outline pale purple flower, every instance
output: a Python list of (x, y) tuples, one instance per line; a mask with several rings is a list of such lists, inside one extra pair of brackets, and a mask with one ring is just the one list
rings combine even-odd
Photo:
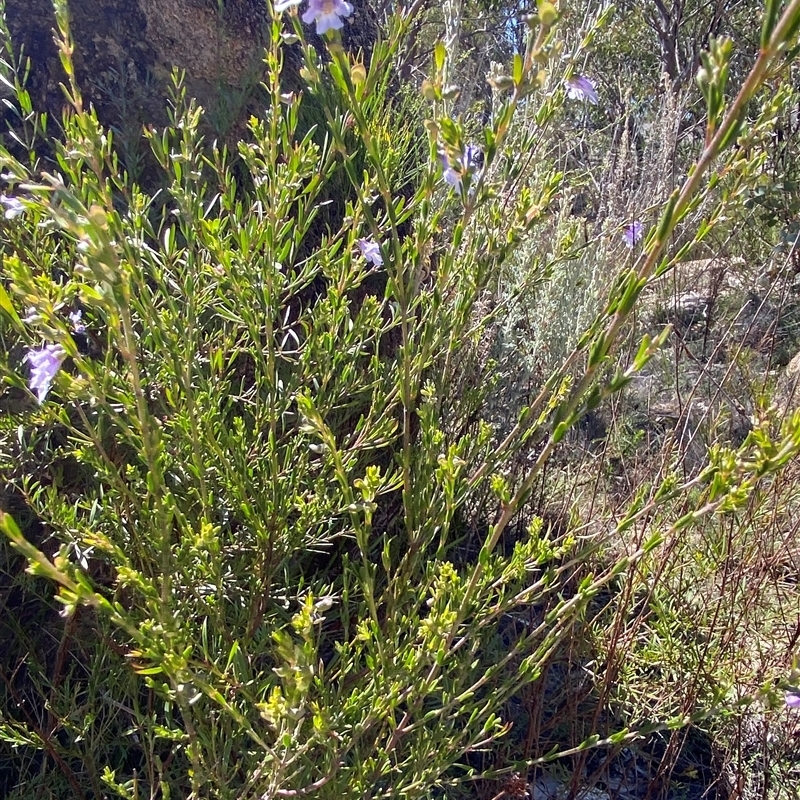
[(14, 219), (24, 213), (25, 209), (24, 205), (16, 198), (3, 195), (0, 198), (0, 202), (5, 208), (4, 217), (8, 220)]
[(787, 692), (785, 696), (785, 703), (788, 708), (796, 709), (800, 708), (800, 694), (795, 692)]
[(465, 149), (462, 155), (454, 162), (450, 162), (446, 154), (441, 153), (439, 157), (443, 168), (443, 178), (447, 184), (454, 188), (460, 188), (462, 178), (466, 175), (472, 174), (478, 167), (478, 162), (481, 155), (481, 149), (477, 145), (469, 144)]
[(340, 30), (343, 26), (343, 18), (351, 16), (354, 6), (343, 0), (308, 0), (308, 9), (302, 16), (302, 20), (307, 24), (316, 23), (316, 31), (320, 36), (330, 30)]
[(37, 350), (31, 348), (25, 357), (30, 366), (30, 390), (37, 395), (39, 403), (43, 403), (51, 387), (52, 383), (62, 364), (67, 354), (59, 344), (48, 344)]
[(456, 188), (460, 185), (461, 179), (461, 175), (450, 164), (449, 160), (445, 154), (440, 154), (440, 160), (443, 170), (443, 179), (451, 187)]
[(73, 332), (79, 334), (85, 333), (86, 327), (82, 320), (82, 314), (81, 310), (77, 310), (69, 313), (68, 317), (72, 325)]
[(585, 76), (575, 76), (565, 82), (566, 90), (568, 98), (572, 100), (588, 101), (593, 104), (597, 104), (599, 100), (595, 84), (592, 80)]
[(462, 161), (468, 171), (474, 170), (478, 165), (478, 161), (481, 156), (482, 152), (479, 146), (471, 144), (466, 147)]
[(383, 266), (383, 260), (379, 246), (374, 240), (363, 238), (358, 240), (357, 241), (357, 245), (362, 255), (367, 261), (375, 266)]
[(622, 237), (626, 245), (630, 248), (632, 248), (640, 242), (643, 236), (644, 231), (643, 224), (638, 220), (634, 220), (631, 224), (625, 227), (622, 234)]

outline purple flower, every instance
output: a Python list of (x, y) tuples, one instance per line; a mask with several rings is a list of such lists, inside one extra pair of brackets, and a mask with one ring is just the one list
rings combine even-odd
[(13, 219), (23, 214), (25, 210), (24, 206), (17, 198), (4, 195), (0, 196), (0, 202), (5, 208), (4, 217), (8, 220)]
[(374, 240), (362, 238), (362, 239), (357, 240), (357, 245), (362, 255), (367, 261), (375, 266), (383, 266), (383, 260), (379, 246)]
[(796, 709), (800, 708), (800, 694), (793, 692), (787, 692), (785, 696), (785, 703), (788, 708)]
[(447, 184), (454, 188), (460, 188), (462, 178), (466, 175), (472, 174), (478, 167), (478, 162), (481, 155), (481, 149), (476, 145), (469, 144), (465, 149), (462, 155), (455, 162), (451, 162), (445, 153), (441, 153), (439, 158), (443, 168), (443, 178)]
[(595, 83), (590, 79), (584, 76), (575, 76), (565, 82), (566, 90), (568, 98), (572, 100), (587, 100), (593, 104), (597, 104), (599, 100)]
[(643, 225), (640, 220), (634, 220), (631, 224), (625, 227), (622, 234), (623, 239), (626, 245), (630, 248), (632, 248), (641, 241), (644, 232)]
[(59, 344), (49, 344), (44, 346), (39, 350), (31, 349), (24, 358), (30, 365), (30, 390), (37, 395), (39, 403), (43, 403), (55, 377), (59, 370), (67, 354)]
[(320, 36), (330, 30), (340, 30), (343, 26), (343, 18), (351, 16), (354, 6), (343, 0), (309, 0), (307, 10), (302, 16), (302, 20), (307, 24), (316, 23), (316, 31)]
[(440, 160), (443, 170), (443, 178), (448, 185), (456, 189), (460, 185), (461, 179), (460, 173), (455, 170), (450, 164), (449, 160), (445, 154), (440, 154)]
[[(321, 35), (330, 30), (340, 30), (343, 26), (342, 19), (351, 15), (353, 11), (353, 5), (343, 0), (309, 0), (307, 10), (302, 16), (303, 21), (308, 24), (315, 22), (317, 33)], [(274, 13), (280, 13), (291, 7), (298, 6), (302, 0), (283, 0), (274, 4)]]

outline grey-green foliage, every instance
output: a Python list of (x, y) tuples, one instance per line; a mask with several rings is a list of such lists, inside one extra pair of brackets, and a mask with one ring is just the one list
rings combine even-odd
[[(497, 547), (547, 460), (581, 412), (622, 389), (662, 343), (646, 339), (625, 371), (610, 376), (611, 353), (672, 229), (693, 201), (707, 165), (701, 164), (666, 209), (636, 269), (617, 271), (604, 309), (586, 326), (564, 364), (547, 373), (508, 436), (502, 439), (483, 417), (493, 377), (475, 356), (493, 314), (482, 305), (507, 259), (543, 218), (562, 181), (559, 169), (542, 169), (533, 185), (520, 183), (522, 166), (509, 146), (509, 130), (523, 101), (540, 103), (527, 142), (546, 135), (564, 95), (542, 69), (558, 51), (557, 15), (547, 3), (531, 21), (525, 50), (497, 80), (499, 102), (481, 134), (483, 162), (469, 160), (463, 122), (449, 117), (446, 48), (437, 47), (425, 95), (430, 103), (426, 165), (409, 194), (403, 156), (413, 124), (387, 117), (384, 88), (396, 54), (416, 19), (397, 13), (364, 66), (331, 35), (326, 59), (307, 46), (295, 11), (273, 23), (267, 57), (269, 106), (236, 153), (250, 180), (236, 180), (231, 153), (203, 145), (198, 132), (201, 113), (176, 85), (172, 125), (147, 137), (168, 184), (162, 195), (148, 196), (121, 175), (111, 138), (81, 101), (72, 70), (64, 6), (57, 4), (70, 107), (52, 165), (1, 153), (9, 184), (24, 197), (25, 213), (3, 232), (3, 376), (18, 404), (5, 415), (3, 449), (24, 465), (4, 477), (50, 530), (59, 550), (48, 555), (25, 538), (5, 512), (2, 526), (35, 575), (51, 580), (69, 621), (87, 614), (86, 655), (49, 693), (80, 697), (82, 727), (71, 718), (72, 707), (52, 705), (47, 728), (15, 719), (8, 699), (2, 730), (24, 759), (39, 748), (61, 796), (113, 792), (122, 797), (425, 797), (447, 785), (474, 779), (474, 753), (488, 748), (509, 729), (502, 704), (525, 684), (534, 684), (601, 588), (628, 572), (662, 540), (655, 534), (636, 551), (587, 566), (605, 540), (553, 535), (535, 518), (511, 547)], [(667, 530), (681, 531), (708, 515), (735, 509), (761, 477), (782, 467), (798, 446), (798, 418), (775, 441), (764, 435), (709, 466), (705, 494)], [(308, 88), (323, 108), (326, 130), (297, 135), (301, 97), (281, 93), (283, 29), (290, 21), (303, 47)], [(47, 401), (38, 407), (26, 392), (22, 349), (58, 342), (67, 357)], [(325, 183), (341, 168), (353, 190), (339, 221), (317, 225)], [(611, 531), (623, 530), (685, 490), (671, 478), (632, 506)], [(765, 68), (800, 19), (797, 1), (765, 48)], [(82, 307), (91, 347), (81, 348), (66, 312)], [(530, 621), (499, 642), (500, 623), (518, 611)], [(468, 366), (479, 370), (472, 391), (453, 395)], [(441, 180), (440, 157), (459, 171), (452, 191)], [(382, 267), (364, 258), (363, 240), (379, 245)], [(525, 474), (510, 477), (506, 465), (530, 455)], [(565, 742), (568, 753), (601, 741)], [(350, 157), (356, 138), (364, 169)]]

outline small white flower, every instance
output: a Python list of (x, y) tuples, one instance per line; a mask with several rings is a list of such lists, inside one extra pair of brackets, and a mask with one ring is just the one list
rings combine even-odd
[(8, 220), (14, 219), (22, 215), (25, 211), (25, 207), (17, 198), (4, 195), (0, 196), (0, 202), (5, 208), (4, 217)]
[(68, 317), (72, 325), (73, 332), (79, 334), (85, 333), (86, 327), (82, 320), (82, 314), (81, 310), (77, 310), (69, 313)]

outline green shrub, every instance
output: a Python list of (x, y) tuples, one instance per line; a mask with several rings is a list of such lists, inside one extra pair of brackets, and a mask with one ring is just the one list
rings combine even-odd
[[(73, 77), (65, 8), (57, 2), (69, 107), (53, 165), (37, 159), (34, 138), (43, 128), (12, 69), (27, 161), (2, 150), (3, 168), (14, 194), (2, 235), (5, 408), (2, 445), (7, 491), (33, 513), (47, 536), (25, 538), (9, 513), (1, 525), (34, 574), (54, 583), (65, 620), (60, 650), (28, 666), (37, 709), (14, 712), (15, 679), (7, 679), (1, 734), (18, 755), (16, 796), (219, 797), (426, 797), (481, 777), (499, 776), (603, 743), (617, 744), (709, 714), (708, 705), (602, 738), (593, 731), (555, 751), (509, 762), (482, 758), (511, 727), (504, 705), (524, 687), (543, 686), (548, 663), (586, 620), (604, 614), (604, 593), (639, 576), (661, 544), (711, 517), (737, 512), (764, 478), (781, 469), (800, 447), (800, 415), (774, 435), (759, 427), (738, 452), (719, 449), (701, 476), (682, 485), (673, 473), (645, 488), (602, 535), (581, 536), (580, 519), (561, 531), (523, 513), (533, 484), (578, 418), (623, 389), (664, 342), (645, 338), (625, 369), (612, 371), (612, 357), (642, 290), (669, 263), (658, 259), (674, 228), (706, 191), (705, 173), (734, 141), (743, 109), (800, 25), (799, 1), (766, 36), (764, 50), (738, 100), (724, 107), (719, 88), (726, 55), (719, 53), (706, 88), (715, 129), (685, 186), (667, 202), (638, 259), (614, 272), (605, 305), (541, 382), (502, 438), (486, 418), (498, 377), (482, 354), (483, 333), (503, 309), (485, 310), (501, 267), (542, 219), (564, 176), (543, 168), (524, 185), (509, 131), (521, 104), (539, 104), (528, 137), (547, 137), (564, 99), (562, 80), (546, 75), (558, 52), (555, 9), (545, 2), (531, 21), (526, 49), (495, 82), (499, 101), (476, 146), (467, 140), (462, 121), (449, 117), (448, 52), (439, 45), (423, 93), (429, 104), (425, 144), (415, 143), (416, 126), (386, 112), (393, 61), (416, 18), (396, 12), (366, 65), (342, 49), (337, 32), (328, 33), (326, 54), (308, 48), (295, 10), (274, 21), (266, 57), (270, 103), (233, 154), (200, 140), (201, 114), (176, 81), (171, 126), (146, 135), (167, 186), (148, 196), (120, 170), (111, 136), (83, 106)], [(280, 77), (288, 19), (305, 52), (304, 78), (324, 113), (324, 129), (296, 134), (303, 97), (282, 93)], [(675, 513), (626, 552), (607, 546), (661, 507)], [(328, 182), (345, 171), (352, 196), (319, 223)], [(25, 350), (37, 398), (26, 388)], [(750, 128), (769, 124), (769, 106)]]

